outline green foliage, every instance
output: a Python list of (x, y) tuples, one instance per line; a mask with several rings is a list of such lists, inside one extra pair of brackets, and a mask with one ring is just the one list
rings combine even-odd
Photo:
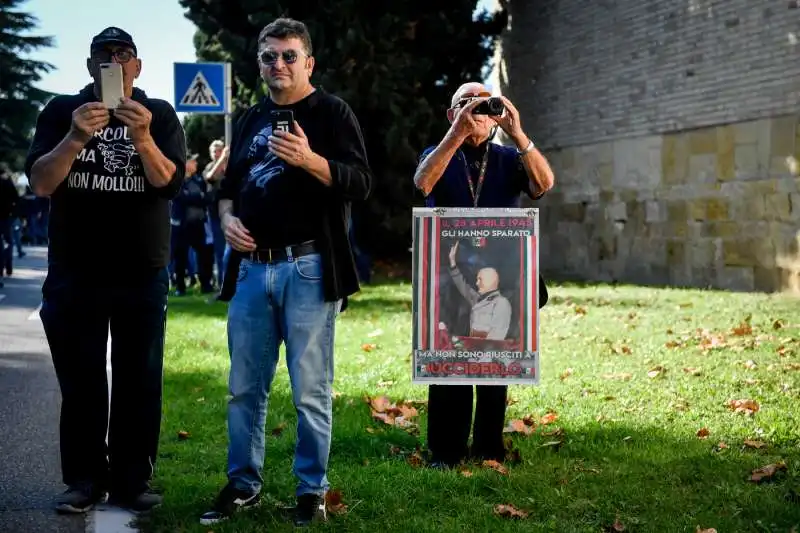
[(7, 163), (13, 170), (19, 170), (30, 141), (30, 137), (40, 108), (52, 95), (33, 86), (40, 80), (42, 75), (52, 69), (52, 65), (26, 58), (29, 54), (39, 48), (52, 45), (52, 38), (28, 35), (37, 26), (37, 19), (31, 15), (18, 10), (24, 0), (0, 0), (0, 81), (0, 162)]
[[(404, 2), (377, 2), (373, 0), (350, 0), (333, 3), (320, 0), (285, 2), (270, 0), (245, 0), (235, 3), (218, 0), (179, 0), (188, 11), (186, 16), (198, 26), (195, 44), (200, 60), (230, 61), (233, 65), (235, 102), (240, 107), (249, 105), (265, 94), (256, 59), (258, 34), (266, 24), (283, 15), (305, 21), (311, 34), (316, 66), (312, 81), (318, 86), (341, 97), (351, 105), (361, 124), (375, 180), (371, 197), (362, 210), (361, 238), (368, 249), (380, 256), (389, 256), (405, 252), (410, 242), (410, 209), (415, 199), (412, 177), (420, 153), (427, 145), (438, 143), (448, 127), (446, 112), (452, 93), (464, 82), (483, 79), (496, 37), (506, 24), (505, 12), (491, 16), (485, 13), (472, 20), (477, 0), (411, 0)], [(192, 118), (189, 122), (209, 120), (205, 118)]]

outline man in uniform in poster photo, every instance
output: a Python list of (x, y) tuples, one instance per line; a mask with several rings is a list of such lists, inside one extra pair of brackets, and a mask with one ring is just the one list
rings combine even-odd
[(498, 270), (492, 267), (483, 267), (478, 271), (474, 286), (467, 281), (459, 269), (456, 261), (459, 244), (457, 240), (452, 246), (449, 253), (449, 273), (458, 291), (470, 307), (470, 327), (469, 336), (483, 338), (490, 340), (505, 340), (509, 331), (512, 313), (512, 307), (509, 301), (499, 290), (500, 280)]
[[(423, 150), (414, 178), (415, 185), (426, 197), (427, 207), (463, 207), (511, 208), (520, 206), (520, 198), (523, 193), (533, 199), (541, 198), (554, 185), (554, 176), (549, 164), (523, 130), (518, 111), (508, 98), (501, 96), (490, 100), (491, 94), (480, 82), (462, 84), (453, 96), (446, 116), (451, 126), (439, 144)], [(505, 456), (502, 430), (505, 422), (507, 386), (495, 385), (480, 385), (476, 387), (477, 398), (472, 447), (468, 447), (472, 416), (473, 388), (469, 385), (429, 385), (427, 437), (431, 454), (431, 466), (439, 468), (453, 466), (470, 456), (479, 460), (503, 460)], [(502, 146), (491, 142), (497, 127), (501, 128), (517, 147)], [(540, 278), (540, 307), (544, 295)]]

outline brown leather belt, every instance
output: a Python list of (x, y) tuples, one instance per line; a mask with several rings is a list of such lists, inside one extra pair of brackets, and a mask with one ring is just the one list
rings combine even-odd
[(257, 263), (271, 263), (289, 260), (318, 252), (316, 247), (314, 241), (308, 241), (301, 244), (278, 248), (272, 248), (258, 249), (251, 252), (246, 252), (243, 257)]

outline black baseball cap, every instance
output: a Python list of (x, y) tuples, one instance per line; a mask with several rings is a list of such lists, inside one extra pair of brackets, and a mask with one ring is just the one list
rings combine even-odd
[(131, 35), (120, 28), (112, 26), (104, 29), (92, 39), (90, 49), (93, 50), (107, 44), (114, 44), (127, 46), (133, 49), (134, 53), (138, 55), (137, 47), (136, 46)]

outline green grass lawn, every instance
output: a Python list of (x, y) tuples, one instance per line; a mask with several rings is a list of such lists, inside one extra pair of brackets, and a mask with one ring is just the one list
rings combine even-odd
[[(416, 532), (604, 532), (692, 532), (715, 527), (718, 533), (789, 532), (800, 520), (800, 301), (789, 297), (620, 286), (551, 286), (551, 302), (541, 311), (541, 386), (510, 388), (509, 422), (532, 415), (537, 422), (531, 435), (508, 434), (520, 460), (507, 462), (508, 475), (474, 464), (448, 473), (415, 467), (407, 456), (424, 442), (426, 414), (423, 406), (418, 417), (422, 438), (372, 419), (364, 397), (385, 394), (392, 400), (425, 400), (427, 388), (410, 384), (410, 284), (393, 281), (364, 288), (337, 321), (334, 428), (329, 477), (333, 488), (340, 491), (347, 510), (316, 529), (333, 531)], [(276, 506), (293, 502), (295, 482), (291, 472), (295, 422), (285, 364), (281, 361), (270, 401), (264, 488), (265, 500), (259, 508), (213, 528), (199, 526), (198, 518), (225, 482), (227, 444), (226, 407), (228, 361), (224, 305), (192, 296), (170, 301), (165, 372), (164, 422), (155, 484), (165, 493), (165, 504), (143, 524), (149, 532), (223, 532), (291, 531)], [(748, 481), (754, 469), (783, 462), (787, 466), (769, 482)], [(493, 514), (497, 504), (509, 504), (528, 513), (527, 519), (513, 519)], [(754, 400), (760, 408), (755, 414), (736, 412), (727, 405), (732, 400)], [(557, 416), (550, 424), (539, 423), (547, 412)], [(270, 430), (285, 424), (285, 430), (274, 436)]]

